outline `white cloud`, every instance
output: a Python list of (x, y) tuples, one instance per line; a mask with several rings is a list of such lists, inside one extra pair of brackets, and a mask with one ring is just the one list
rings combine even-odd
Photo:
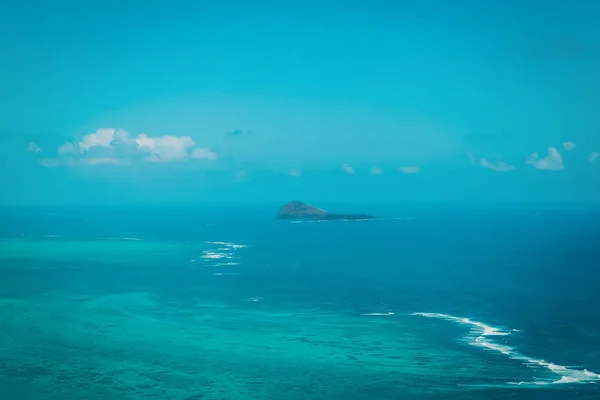
[(562, 157), (556, 148), (552, 147), (548, 147), (548, 156), (541, 158), (538, 153), (532, 153), (526, 161), (527, 164), (533, 165), (536, 169), (543, 170), (549, 170), (556, 171), (564, 169)]
[(598, 152), (593, 152), (590, 154), (589, 161), (592, 162), (593, 162), (598, 158), (599, 154)]
[(402, 166), (404, 167), (399, 167), (399, 171), (404, 174), (414, 174), (419, 172), (420, 171), (420, 167), (414, 166)]
[(300, 177), (302, 175), (302, 171), (298, 169), (292, 169), (289, 171), (289, 175), (295, 177)]
[[(130, 137), (127, 130), (111, 128), (100, 128), (93, 133), (83, 136), (79, 141), (67, 142), (58, 147), (57, 151), (59, 156), (56, 160), (58, 164), (74, 165), (79, 164), (94, 165), (117, 164), (122, 165), (130, 163), (138, 152), (146, 154), (145, 161), (154, 162), (167, 162), (193, 159), (204, 160), (217, 160), (218, 154), (207, 148), (195, 148), (195, 141), (190, 136), (176, 136), (168, 135), (152, 137), (144, 133), (140, 133), (137, 137)], [(79, 160), (66, 157), (75, 154), (84, 154)], [(44, 162), (48, 165), (54, 164), (50, 161)]]
[(383, 171), (381, 168), (373, 166), (370, 171), (370, 174), (375, 175), (380, 175), (384, 172)]
[(514, 170), (515, 168), (514, 166), (500, 160), (496, 162), (491, 162), (484, 158), (483, 157), (480, 161), (480, 165), (483, 167), (499, 172), (508, 172)]
[(81, 153), (88, 151), (92, 148), (97, 147), (110, 148), (115, 136), (117, 130), (113, 128), (99, 128), (96, 132), (84, 136), (78, 144), (79, 149)]
[(78, 152), (77, 146), (72, 143), (68, 142), (67, 142), (62, 145), (58, 147), (58, 153), (62, 155), (69, 154), (73, 154)]
[(205, 148), (201, 148), (193, 149), (195, 142), (190, 136), (176, 136), (166, 135), (158, 137), (150, 137), (143, 133), (138, 135), (135, 140), (138, 150), (149, 154), (146, 161), (157, 162), (165, 162), (185, 160), (189, 158), (213, 160), (217, 159), (217, 154)]
[(343, 164), (342, 167), (343, 171), (347, 173), (348, 174), (354, 175), (355, 173), (354, 168), (347, 164)]
[(191, 151), (190, 157), (196, 159), (215, 160), (218, 158), (217, 154), (215, 152), (211, 151), (207, 148), (196, 148)]
[(40, 147), (36, 144), (32, 142), (28, 143), (27, 152), (34, 153), (41, 153), (42, 151)]
[(115, 143), (130, 144), (135, 144), (135, 139), (130, 137), (128, 132), (126, 130), (118, 128), (115, 132), (113, 136), (113, 142)]
[(470, 152), (465, 152), (465, 154), (469, 159), (471, 163), (475, 164), (476, 162), (476, 157)]
[(190, 149), (196, 144), (191, 137), (187, 136), (180, 137), (167, 135), (160, 137), (149, 137), (142, 132), (135, 140), (138, 150), (149, 153), (147, 160), (154, 162), (160, 162), (180, 160), (188, 158)]
[(120, 165), (125, 164), (124, 160), (112, 157), (91, 157), (89, 158), (82, 158), (81, 157), (80, 162), (87, 165)]
[(568, 141), (563, 143), (563, 147), (568, 151), (571, 151), (576, 148), (576, 144), (572, 142)]

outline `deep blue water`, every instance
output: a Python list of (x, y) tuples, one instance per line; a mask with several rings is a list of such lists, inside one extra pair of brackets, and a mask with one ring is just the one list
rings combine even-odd
[[(397, 385), (379, 385), (367, 398), (403, 398), (409, 394), (418, 398), (548, 398), (555, 399), (600, 398), (600, 345), (600, 211), (586, 207), (519, 205), (343, 205), (328, 207), (343, 212), (366, 212), (386, 217), (380, 220), (292, 223), (273, 220), (277, 209), (267, 205), (255, 206), (160, 207), (5, 209), (0, 213), (0, 235), (4, 243), (0, 257), (0, 298), (34, 301), (57, 291), (78, 295), (105, 296), (118, 293), (151, 292), (155, 303), (183, 310), (200, 300), (250, 312), (276, 313), (324, 313), (343, 319), (374, 313), (391, 314), (381, 335), (414, 335), (425, 340), (408, 351), (428, 359), (441, 391), (431, 394), (426, 380), (411, 386), (399, 378)], [(121, 243), (125, 237), (149, 247), (105, 251), (103, 256), (85, 260), (68, 257), (67, 243)], [(208, 240), (248, 246), (235, 251), (237, 265), (216, 267), (212, 259), (200, 257), (213, 246)], [(59, 256), (27, 256), (27, 251), (7, 257), (16, 242), (54, 244), (61, 249)], [(446, 377), (435, 356), (448, 349), (465, 355), (455, 362), (467, 372), (448, 369)], [(479, 333), (472, 321), (496, 328), (505, 335), (486, 335), (483, 339), (506, 352), (473, 344)], [(562, 375), (539, 365), (527, 366), (527, 357), (570, 369)], [(279, 394), (288, 398), (335, 398), (332, 394), (298, 396), (303, 392), (283, 388)], [(8, 307), (3, 314), (11, 329), (28, 329), (25, 323), (11, 318)], [(259, 322), (240, 319), (231, 329), (252, 330)], [(157, 256), (147, 255), (156, 244), (178, 246)], [(4, 360), (4, 374), (15, 366)], [(443, 314), (427, 318), (412, 313)], [(451, 318), (470, 318), (467, 324)], [(568, 382), (552, 384), (565, 376)], [(345, 396), (355, 390), (349, 384)], [(70, 394), (68, 385), (60, 395)]]

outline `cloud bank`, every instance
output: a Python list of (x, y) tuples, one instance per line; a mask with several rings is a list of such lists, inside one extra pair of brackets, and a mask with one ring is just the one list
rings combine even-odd
[[(94, 132), (84, 136), (78, 140), (65, 143), (57, 147), (57, 157), (53, 159), (45, 159), (39, 162), (42, 166), (51, 168), (63, 165), (73, 166), (78, 164), (91, 166), (104, 165), (129, 165), (137, 161), (157, 163), (179, 162), (189, 160), (203, 160), (212, 161), (217, 160), (218, 154), (208, 148), (196, 147), (195, 141), (189, 136), (175, 136), (171, 135), (153, 136), (141, 133), (132, 138), (124, 129), (106, 128), (100, 128)], [(29, 151), (35, 151), (30, 143)]]

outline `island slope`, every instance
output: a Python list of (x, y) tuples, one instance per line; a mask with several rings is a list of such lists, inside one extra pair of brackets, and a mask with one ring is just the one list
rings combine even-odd
[(364, 214), (335, 214), (299, 201), (293, 201), (286, 204), (282, 207), (277, 215), (277, 219), (294, 220), (356, 220), (373, 219), (376, 217)]

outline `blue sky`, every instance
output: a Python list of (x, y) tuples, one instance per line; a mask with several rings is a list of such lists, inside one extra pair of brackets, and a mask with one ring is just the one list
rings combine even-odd
[(46, 1), (3, 2), (0, 8), (0, 179), (2, 204), (49, 204), (234, 201), (437, 200), (600, 201), (600, 24), (600, 6), (588, 1), (490, 1), (433, 1), (323, 2), (292, 3), (224, 1), (218, 6), (204, 2)]

